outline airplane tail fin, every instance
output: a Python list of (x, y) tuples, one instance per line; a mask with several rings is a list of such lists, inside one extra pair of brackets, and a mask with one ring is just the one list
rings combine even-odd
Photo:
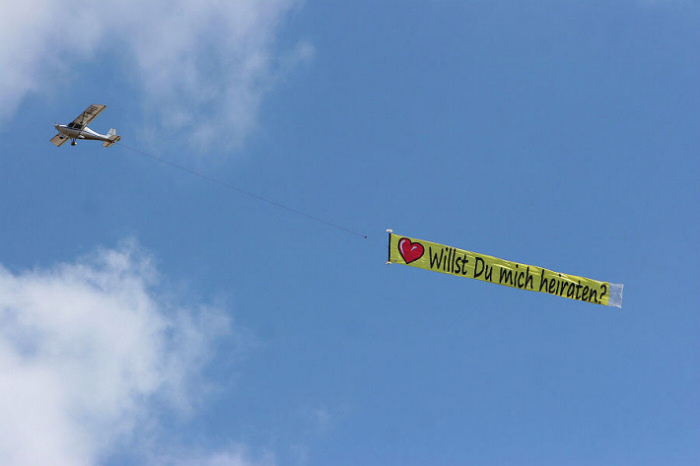
[(116, 135), (116, 129), (112, 128), (111, 128), (107, 134), (109, 138), (109, 140), (104, 142), (103, 145), (105, 147), (109, 147), (113, 145), (121, 139), (121, 136)]

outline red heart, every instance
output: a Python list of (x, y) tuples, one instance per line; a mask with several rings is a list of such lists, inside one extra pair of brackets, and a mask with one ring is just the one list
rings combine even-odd
[(424, 249), (423, 245), (418, 242), (413, 243), (407, 238), (401, 238), (398, 243), (398, 249), (406, 264), (410, 263), (422, 257), (424, 253)]

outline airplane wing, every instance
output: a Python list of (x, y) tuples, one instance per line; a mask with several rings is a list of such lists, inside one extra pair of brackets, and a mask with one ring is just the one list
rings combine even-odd
[(69, 138), (65, 136), (64, 136), (60, 133), (59, 133), (53, 137), (50, 141), (52, 143), (58, 147), (59, 147), (65, 143)]
[(94, 104), (89, 106), (86, 110), (68, 125), (68, 127), (78, 129), (82, 129), (93, 121), (106, 107), (106, 105), (96, 105)]

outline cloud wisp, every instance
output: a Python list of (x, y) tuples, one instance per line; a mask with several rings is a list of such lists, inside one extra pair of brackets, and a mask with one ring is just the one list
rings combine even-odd
[[(158, 274), (150, 258), (132, 242), (118, 249), (99, 251), (72, 264), (62, 264), (52, 269), (13, 273), (0, 266), (0, 419), (0, 464), (26, 465), (45, 464), (70, 465), (89, 465), (101, 463), (119, 445), (129, 445), (132, 451), (139, 448), (139, 438), (158, 435), (160, 414), (186, 416), (198, 408), (194, 400), (201, 400), (208, 384), (202, 371), (213, 354), (213, 343), (217, 338), (233, 334), (231, 322), (222, 311), (205, 306), (181, 305), (157, 291)], [(215, 458), (231, 458), (230, 464), (243, 464), (242, 449), (231, 453), (212, 453), (212, 464), (228, 464)]]

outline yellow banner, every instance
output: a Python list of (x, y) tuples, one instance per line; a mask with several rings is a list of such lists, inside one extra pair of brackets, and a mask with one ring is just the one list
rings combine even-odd
[(469, 278), (531, 291), (547, 293), (558, 296), (597, 304), (621, 307), (623, 285), (610, 283), (552, 271), (539, 267), (509, 261), (490, 256), (451, 247), (431, 242), (394, 234), (389, 230), (389, 262), (398, 263), (433, 271)]

